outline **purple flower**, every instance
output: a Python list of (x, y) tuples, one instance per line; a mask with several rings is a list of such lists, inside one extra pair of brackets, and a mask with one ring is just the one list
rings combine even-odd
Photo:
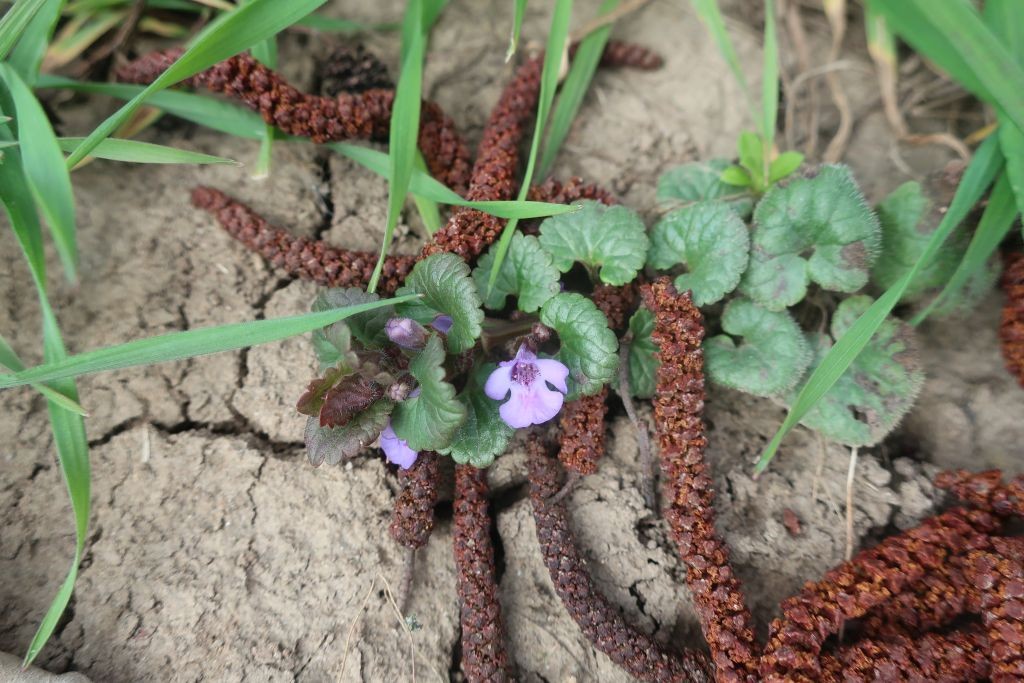
[[(521, 428), (551, 420), (561, 409), (567, 389), (566, 381), (569, 371), (565, 365), (553, 359), (540, 359), (523, 344), (513, 360), (501, 362), (496, 370), (491, 373), (484, 387), (486, 395), (492, 399), (499, 401), (511, 393), (511, 398), (499, 408), (499, 412), (503, 420), (512, 428)], [(547, 384), (552, 385), (557, 391), (550, 389)]]
[(447, 334), (453, 325), (453, 320), (451, 316), (442, 314), (434, 318), (434, 319), (430, 324), (434, 329), (443, 334)]
[(380, 435), (380, 446), (384, 452), (388, 461), (399, 466), (403, 470), (409, 469), (415, 462), (418, 456), (418, 452), (411, 449), (405, 440), (399, 438), (394, 431), (390, 421)]
[(385, 333), (392, 342), (403, 348), (415, 350), (422, 349), (425, 345), (427, 337), (427, 332), (425, 328), (410, 318), (390, 318), (385, 325)]

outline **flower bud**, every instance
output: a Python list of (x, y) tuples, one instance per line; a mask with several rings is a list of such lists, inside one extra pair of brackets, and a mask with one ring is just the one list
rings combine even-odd
[(405, 349), (418, 350), (424, 348), (427, 338), (427, 330), (420, 324), (409, 318), (390, 318), (385, 325), (385, 333), (392, 342)]

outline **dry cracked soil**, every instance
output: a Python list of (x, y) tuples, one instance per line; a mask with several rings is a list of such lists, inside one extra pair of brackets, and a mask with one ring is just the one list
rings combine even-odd
[[(338, 468), (310, 468), (302, 452), (303, 419), (292, 410), (296, 394), (314, 370), (308, 340), (295, 339), (246, 351), (83, 378), (80, 384), (88, 418), (93, 474), (91, 535), (71, 609), (37, 662), (50, 673), (79, 672), (96, 681), (362, 681), (459, 679), (459, 632), (449, 506), (440, 506), (438, 527), (418, 559), (410, 610), (418, 627), (405, 632), (388, 598), (401, 573), (402, 557), (386, 530), (397, 481), (379, 457), (365, 457)], [(375, 249), (385, 217), (386, 184), (371, 173), (307, 145), (277, 145), (270, 181), (253, 180), (247, 167), (124, 166), (100, 160), (75, 173), (82, 259), (80, 283), (73, 287), (52, 278), (60, 320), (74, 351), (166, 332), (305, 311), (315, 294), (313, 285), (284, 277), (238, 245), (188, 202), (189, 188), (202, 182), (246, 200), (276, 224), (355, 248)], [(615, 35), (653, 47), (667, 58), (664, 69), (649, 73), (600, 71), (558, 162), (556, 176), (580, 175), (609, 187), (626, 204), (653, 216), (656, 177), (673, 164), (730, 152), (745, 122), (736, 88), (695, 16), (676, 2), (657, 0), (619, 23)], [(798, 429), (764, 478), (753, 482), (750, 465), (782, 419), (777, 405), (716, 389), (709, 395), (710, 459), (717, 475), (719, 521), (763, 629), (780, 599), (843, 558), (847, 451)], [(936, 496), (927, 480), (938, 466), (1021, 468), (1013, 444), (1024, 443), (1024, 394), (1002, 370), (995, 334), (1000, 302), (996, 293), (967, 319), (924, 326), (923, 361), (930, 377), (916, 408), (886, 446), (861, 453), (856, 479), (855, 541), (869, 541), (885, 530), (907, 526), (931, 510)], [(0, 392), (0, 650), (21, 654), (68, 567), (73, 528), (41, 398), (28, 390)], [(584, 479), (570, 498), (576, 529), (598, 585), (633, 622), (662, 640), (696, 640), (700, 636), (664, 525), (646, 509), (638, 489), (635, 431), (619, 417), (610, 424), (609, 452), (596, 475)], [(514, 448), (492, 471), (501, 565), (500, 587), (512, 654), (523, 681), (621, 681), (629, 678), (589, 645), (560, 606), (540, 557), (526, 493), (522, 451)], [(426, 93), (444, 107), (474, 144), (511, 68), (503, 62), (510, 2), (452, 2), (434, 32), (425, 77)], [(942, 149), (910, 150), (907, 165), (896, 165), (868, 61), (858, 47), (843, 78), (854, 102), (862, 102), (849, 159), (874, 201), (898, 182), (940, 167), (949, 157)], [(0, 330), (34, 363), (39, 318), (28, 275), (10, 231), (0, 231)], [(253, 163), (258, 146), (176, 121), (147, 132), (148, 139)], [(315, 88), (316, 67), (337, 40), (300, 34), (283, 40), (284, 71), (299, 85)], [(391, 20), (402, 12), (398, 0), (329, 3), (328, 14), (369, 21)], [(84, 132), (114, 105), (98, 99), (59, 105), (68, 135)], [(756, 29), (731, 19), (742, 61), (755, 73), (759, 58)], [(397, 250), (415, 251), (424, 235), (411, 211), (398, 230)], [(369, 36), (368, 45), (394, 69), (398, 36)], [(523, 35), (536, 40), (545, 34), (546, 9), (531, 4)], [(792, 536), (782, 521), (788, 507), (802, 520), (801, 534)], [(15, 674), (7, 657), (0, 660), (0, 680)], [(581, 1), (578, 17), (592, 16), (597, 3)], [(726, 6), (737, 17), (741, 2)]]

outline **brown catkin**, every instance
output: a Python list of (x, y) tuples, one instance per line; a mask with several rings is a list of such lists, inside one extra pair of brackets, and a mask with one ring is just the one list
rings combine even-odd
[(1007, 258), (1005, 271), (1000, 281), (1006, 297), (999, 332), (1001, 346), (1007, 369), (1024, 387), (1024, 254), (1016, 253)]
[(613, 194), (599, 185), (585, 183), (582, 178), (573, 176), (564, 183), (553, 178), (531, 188), (528, 197), (531, 201), (539, 201), (562, 204), (569, 204), (583, 200), (594, 200), (610, 206), (618, 203)]
[(560, 418), (560, 447), (558, 453), (558, 458), (566, 468), (582, 475), (594, 474), (598, 468), (598, 463), (605, 451), (605, 417), (607, 409), (606, 401), (608, 392), (607, 387), (603, 387), (599, 393), (592, 396), (584, 396), (565, 405)]
[(667, 508), (665, 514), (681, 557), (687, 568), (686, 580), (691, 592), (705, 637), (709, 645), (719, 681), (758, 681), (755, 668), (757, 651), (752, 619), (739, 582), (730, 565), (728, 548), (715, 530), (713, 481), (704, 454), (707, 442), (703, 423), (704, 395), (703, 359), (701, 345), (704, 334), (703, 318), (688, 294), (677, 293), (668, 278), (660, 278), (653, 283), (640, 287), (644, 303), (654, 313), (655, 323), (652, 338), (659, 348), (656, 393), (653, 402), (659, 442), (661, 471)]
[(969, 557), (966, 573), (966, 579), (982, 591), (982, 619), (989, 641), (987, 649), (992, 665), (990, 676), (993, 683), (1005, 683), (1024, 680), (1024, 563), (1024, 538), (993, 538), (993, 551), (981, 550), (972, 552)]
[(417, 549), (425, 545), (434, 527), (434, 509), (438, 499), (440, 479), (440, 466), (439, 457), (435, 452), (426, 451), (420, 453), (412, 467), (405, 470), (400, 469), (398, 476), (402, 488), (394, 504), (389, 531), (396, 542), (410, 549)]
[(390, 89), (394, 87), (394, 83), (386, 66), (361, 43), (349, 44), (345, 43), (336, 47), (323, 63), (319, 64), (320, 90), (324, 96), (335, 97), (343, 93), (357, 93), (372, 89)]
[(509, 681), (509, 663), (496, 581), (494, 559), (490, 535), (491, 519), (488, 509), (488, 489), (486, 470), (467, 465), (457, 465), (455, 470), (454, 543), (462, 636), (462, 668), (469, 683)]
[(643, 681), (681, 681), (703, 682), (711, 680), (709, 663), (702, 654), (689, 651), (680, 656), (665, 650), (651, 638), (633, 628), (596, 588), (586, 568), (586, 562), (577, 547), (569, 524), (569, 515), (563, 502), (550, 502), (560, 488), (558, 463), (538, 436), (527, 445), (530, 491), (539, 544), (555, 590), (569, 614), (592, 644), (631, 675)]
[[(351, 139), (387, 140), (394, 97), (394, 90), (374, 88), (355, 93), (340, 93), (333, 98), (304, 93), (287, 83), (282, 77), (247, 54), (229, 58), (184, 81), (184, 85), (204, 88), (234, 97), (258, 112), (266, 122), (291, 135), (309, 138), (318, 143)], [(419, 144), (431, 174), (458, 192), (465, 188), (469, 175), (469, 149), (458, 135), (453, 123), (436, 104), (427, 101), (422, 105)], [(121, 67), (117, 72), (118, 80), (133, 83), (151, 83), (183, 53), (183, 47), (146, 55)]]
[(1002, 472), (998, 470), (992, 470), (976, 473), (972, 473), (964, 470), (942, 472), (936, 478), (935, 483), (938, 488), (947, 489), (958, 499), (973, 506), (1001, 517), (1024, 517), (1024, 475), (1019, 475), (1004, 484)]
[[(310, 280), (324, 286), (339, 287), (365, 287), (369, 282), (378, 254), (334, 248), (323, 241), (297, 237), (285, 230), (272, 226), (248, 207), (211, 187), (196, 187), (192, 193), (192, 204), (211, 213), (228, 233), (247, 247), (267, 259), (272, 265), (298, 277)], [(378, 289), (383, 294), (391, 294), (399, 287), (416, 262), (414, 256), (388, 256), (385, 261)]]
[(983, 511), (956, 508), (928, 519), (916, 528), (888, 538), (875, 547), (861, 552), (851, 560), (827, 572), (822, 580), (807, 584), (797, 595), (782, 601), (782, 616), (771, 623), (767, 648), (760, 664), (761, 680), (769, 682), (822, 680), (821, 649), (826, 637), (837, 632), (845, 621), (858, 618), (909, 589), (924, 577), (939, 570), (951, 557), (966, 551), (983, 536), (989, 534), (999, 526), (995, 518)]
[(990, 667), (986, 653), (988, 642), (984, 634), (974, 630), (953, 632), (946, 634), (930, 633), (914, 638), (904, 635), (895, 635), (885, 640), (863, 640), (844, 648), (836, 655), (822, 656), (821, 677), (814, 680), (823, 683), (846, 683), (867, 682), (979, 681), (987, 679)]

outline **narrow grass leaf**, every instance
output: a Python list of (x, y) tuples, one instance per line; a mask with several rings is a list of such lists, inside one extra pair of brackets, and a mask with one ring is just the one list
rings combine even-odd
[(988, 261), (1010, 230), (1019, 211), (1007, 168), (1000, 176), (990, 196), (977, 228), (957, 268), (939, 295), (924, 309), (911, 318), (911, 325), (920, 325), (941, 303), (957, 296), (970, 278), (985, 268)]
[[(612, 29), (611, 23), (593, 32), (581, 41), (574, 57), (568, 73), (564, 81), (554, 109), (537, 172), (538, 177), (543, 178), (547, 176), (577, 114), (597, 68)], [(613, 10), (619, 5), (619, 0), (605, 0), (598, 11), (601, 16)]]
[(801, 389), (784, 421), (764, 451), (755, 469), (755, 474), (762, 473), (776, 453), (783, 439), (816, 404), (842, 376), (871, 339), (901, 298), (906, 289), (923, 267), (930, 262), (946, 239), (963, 220), (993, 181), (1003, 165), (1003, 159), (996, 138), (990, 137), (980, 147), (966, 170), (948, 209), (926, 248), (912, 268), (899, 282), (891, 287), (868, 308), (835, 344)]
[[(23, 665), (28, 667), (50, 638), (70, 600), (87, 536), (90, 500), (90, 471), (88, 447), (82, 415), (64, 406), (62, 401), (48, 400), (48, 411), (61, 469), (72, 505), (76, 537), (74, 554), (69, 572), (41, 622), (26, 652)], [(41, 228), (21, 166), (21, 150), (14, 150), (0, 166), (0, 200), (4, 205), (14, 233), (29, 266), (39, 298), (43, 322), (43, 348), (45, 362), (60, 362), (66, 353), (57, 323), (46, 293), (46, 275)], [(79, 397), (73, 380), (53, 383), (52, 388), (77, 405)], [(0, 137), (9, 138), (11, 132), (4, 126), (0, 131)]]
[[(83, 416), (87, 414), (77, 401), (74, 401), (48, 386), (40, 384), (32, 384), (31, 387), (42, 394), (45, 398), (55, 403), (64, 409)], [(0, 337), (0, 365), (13, 372), (24, 370), (26, 368), (16, 353), (1, 334)]]
[(94, 373), (178, 360), (227, 351), (278, 341), (325, 327), (355, 314), (416, 299), (420, 295), (411, 295), (342, 308), (287, 317), (253, 321), (172, 333), (125, 343), (75, 355), (57, 362), (52, 362), (10, 375), (0, 375), (0, 389), (40, 382), (49, 382)]
[(412, 28), (397, 84), (389, 132), (389, 197), (387, 218), (384, 237), (379, 256), (366, 290), (374, 293), (383, 269), (385, 259), (393, 238), (394, 231), (407, 195), (415, 164), (421, 108), (421, 88), (426, 38), (423, 28), (423, 0), (411, 0), (406, 8), (407, 15), (412, 17)]
[(517, 50), (520, 39), (522, 25), (527, 5), (527, 0), (515, 0), (513, 23), (510, 38), (509, 45), (506, 52), (505, 61), (509, 62)]
[[(207, 96), (175, 91), (163, 91), (152, 96), (146, 103), (186, 120), (238, 137), (257, 140), (262, 136), (264, 123), (258, 115), (247, 109)], [(529, 219), (571, 212), (578, 208), (573, 206), (532, 201), (494, 201), (474, 202), (468, 201), (423, 171), (414, 168), (410, 186), (410, 192), (441, 204), (467, 206), (501, 218)], [(39, 87), (58, 88), (106, 95), (130, 100), (143, 90), (142, 86), (85, 82), (47, 75), (40, 78)], [(388, 154), (366, 147), (340, 142), (324, 145), (383, 177), (387, 177), (390, 162)], [(303, 138), (288, 138), (293, 141), (306, 142)]]
[[(433, 236), (441, 228), (442, 222), (439, 208), (437, 202), (413, 191), (413, 199), (429, 236)], [(413, 178), (420, 173), (430, 177), (426, 162), (421, 152), (417, 148)], [(410, 191), (412, 186), (412, 179), (410, 179)]]
[[(542, 70), (535, 127), (526, 169), (519, 192), (519, 200), (525, 199), (531, 185), (540, 145), (558, 84), (559, 73), (568, 38), (570, 17), (572, 12), (573, 0), (557, 0), (554, 8)], [(519, 219), (512, 218), (504, 227), (495, 251), (495, 261), (489, 279), (487, 291), (488, 297), (497, 279)]]
[(8, 61), (30, 87), (33, 86), (49, 42), (52, 36), (64, 4), (64, 0), (45, 0), (45, 2), (29, 23), (17, 43)]
[(99, 141), (106, 138), (152, 94), (177, 83), (280, 32), (322, 5), (327, 0), (291, 0), (287, 3), (276, 0), (255, 0), (223, 15), (200, 34), (178, 60), (151, 84), (97, 127), (68, 159), (68, 166), (73, 167), (92, 151)]
[[(269, 177), (272, 160), (272, 149), (275, 136), (275, 127), (271, 124), (264, 123), (264, 129), (256, 164), (252, 175), (253, 179), (263, 179)], [(276, 38), (270, 37), (254, 45), (251, 51), (253, 57), (270, 69), (276, 69), (278, 55)], [(245, 0), (249, 3), (253, 0)]]
[[(48, 69), (55, 69), (66, 65), (78, 58), (98, 40), (110, 30), (125, 20), (128, 14), (127, 10), (113, 12), (105, 12), (91, 18), (75, 30), (64, 36), (64, 28), (58, 38), (52, 42), (46, 50), (45, 63)], [(38, 69), (36, 64), (36, 71), (31, 73), (33, 78), (37, 77)]]
[[(151, 95), (146, 102), (147, 106), (153, 106), (186, 120), (238, 137), (261, 140), (265, 124), (258, 114), (225, 101), (202, 95), (175, 91), (162, 91)], [(37, 84), (38, 88), (58, 88), (110, 96), (125, 100), (131, 100), (141, 94), (146, 88), (136, 85), (77, 81), (57, 76), (43, 75)]]
[(754, 105), (750, 88), (734, 47), (728, 35), (725, 25), (717, 0), (691, 0), (698, 15), (706, 25), (720, 53), (732, 72), (742, 92), (752, 119), (757, 121), (758, 115)]
[[(983, 18), (989, 27), (1009, 49), (1019, 65), (1024, 65), (1024, 4), (1017, 0), (989, 0), (985, 3)], [(1016, 199), (1018, 210), (1024, 211), (1024, 130), (1015, 125), (1003, 111), (996, 111), (999, 122), (998, 133), (1002, 150), (1006, 160), (1006, 171)]]
[(1024, 129), (1024, 67), (1016, 62), (1010, 52), (986, 26), (972, 3), (963, 1), (903, 0), (896, 2), (885, 0), (872, 0), (872, 7), (886, 18), (894, 31), (926, 58), (934, 62), (974, 94), (996, 106), (1019, 128)]
[(14, 4), (0, 19), (0, 60), (5, 59), (18, 41), (24, 34), (26, 28), (45, 4), (52, 0), (17, 0)]
[[(152, 164), (230, 164), (239, 165), (237, 161), (227, 158), (156, 144), (127, 139), (106, 138), (92, 151), (91, 156), (121, 162)], [(62, 151), (72, 151), (85, 139), (81, 137), (64, 137), (56, 139)]]
[(22, 163), (31, 192), (44, 216), (52, 234), (54, 242), (68, 278), (73, 280), (75, 276), (77, 255), (74, 200), (69, 173), (53, 130), (40, 103), (12, 66), (0, 63), (0, 76), (5, 82), (14, 104), (15, 121), (22, 152)]

